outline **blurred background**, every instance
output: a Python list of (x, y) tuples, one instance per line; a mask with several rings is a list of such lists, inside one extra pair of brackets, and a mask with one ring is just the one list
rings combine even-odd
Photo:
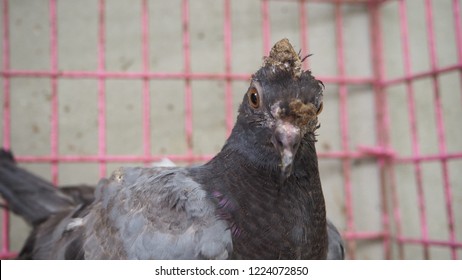
[[(139, 0), (135, 1), (113, 0), (1, 0), (0, 15), (1, 42), (0, 115), (0, 145), (13, 150), (21, 166), (59, 185), (94, 184), (121, 165), (148, 165), (167, 157), (180, 166), (207, 161), (221, 149), (234, 123), (238, 107), (248, 86), (250, 75), (260, 67), (262, 58), (276, 41), (286, 37), (302, 55), (313, 54), (303, 65), (326, 84), (317, 147), (328, 215), (341, 231), (347, 245), (347, 259), (462, 259), (462, 253), (462, 52), (461, 0)], [(4, 210), (1, 219), (1, 257), (9, 258), (19, 251), (30, 229), (21, 220)]]

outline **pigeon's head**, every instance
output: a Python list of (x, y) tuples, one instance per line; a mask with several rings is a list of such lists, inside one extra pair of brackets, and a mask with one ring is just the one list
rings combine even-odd
[(292, 174), (294, 162), (301, 144), (305, 141), (315, 141), (314, 133), (318, 125), (317, 116), (322, 110), (322, 99), (323, 83), (312, 76), (310, 71), (303, 71), (302, 66), (302, 60), (287, 39), (283, 39), (275, 44), (271, 51), (269, 56), (264, 58), (263, 66), (253, 75), (249, 87), (239, 110), (238, 122), (244, 122), (248, 134), (254, 136), (247, 139), (257, 142), (263, 141), (264, 145), (260, 151), (271, 163), (271, 159), (276, 162), (276, 167), (280, 170), (282, 179), (286, 179)]

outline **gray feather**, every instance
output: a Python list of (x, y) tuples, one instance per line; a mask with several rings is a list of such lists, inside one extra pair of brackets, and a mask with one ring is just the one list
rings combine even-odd
[(344, 260), (345, 256), (344, 249), (344, 244), (341, 236), (337, 229), (329, 219), (327, 219), (327, 223), (328, 245), (328, 250), (327, 259), (330, 260)]
[(113, 173), (109, 180), (102, 180), (98, 187), (99, 196), (93, 207), (93, 211), (85, 218), (87, 225), (85, 234), (87, 239), (84, 245), (85, 257), (96, 259), (103, 259), (109, 256), (123, 256), (128, 259), (227, 259), (232, 249), (231, 233), (226, 223), (216, 217), (214, 204), (210, 201), (202, 187), (190, 178), (184, 169), (176, 168), (160, 169), (144, 168), (121, 168)]

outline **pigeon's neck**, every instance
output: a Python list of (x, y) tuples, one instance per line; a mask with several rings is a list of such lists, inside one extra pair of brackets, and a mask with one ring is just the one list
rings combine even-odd
[[(294, 159), (294, 165), (292, 174), (286, 179), (281, 178), (282, 174), (280, 168), (280, 159), (275, 152), (267, 152), (274, 147), (260, 147), (248, 148), (241, 146), (236, 147), (233, 143), (228, 142), (223, 148), (204, 168), (212, 170), (211, 177), (219, 176), (224, 172), (228, 174), (235, 174), (237, 179), (243, 179), (255, 188), (247, 188), (246, 191), (254, 191), (260, 193), (264, 190), (270, 192), (274, 191), (274, 195), (277, 196), (286, 191), (295, 192), (305, 192), (321, 188), (316, 151), (314, 142), (307, 137), (302, 142)], [(243, 191), (237, 186), (226, 186), (226, 188), (238, 192)], [(217, 166), (222, 170), (216, 170)]]
[[(300, 156), (295, 159), (293, 174), (284, 181), (279, 180), (280, 173), (277, 167), (271, 164), (272, 159), (266, 160), (261, 158), (259, 163), (255, 162), (258, 156), (239, 149), (229, 144), (229, 140), (227, 144), (209, 163), (192, 171), (191, 175), (200, 170), (201, 178), (200, 183), (214, 199), (217, 205), (217, 214), (229, 222), (233, 234), (234, 258), (252, 258), (252, 254), (256, 254), (260, 257), (269, 258), (325, 258), (327, 243), (325, 208), (324, 199), (320, 182), (315, 148), (313, 141), (303, 141), (299, 149)], [(261, 232), (265, 232), (265, 237), (258, 236)], [(270, 248), (266, 248), (267, 244), (272, 244)]]

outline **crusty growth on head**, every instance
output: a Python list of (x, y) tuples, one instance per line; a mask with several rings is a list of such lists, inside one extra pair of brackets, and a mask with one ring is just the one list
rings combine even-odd
[(301, 60), (299, 56), (295, 51), (288, 39), (284, 38), (276, 43), (271, 50), (269, 57), (264, 57), (264, 66), (272, 66), (277, 67), (284, 70), (293, 71), (293, 76), (298, 78), (302, 73), (302, 64)]
[(306, 126), (309, 122), (315, 119), (316, 119), (317, 113), (316, 115), (317, 110), (315, 106), (314, 105), (310, 103), (306, 104), (301, 101), (300, 99), (297, 99), (292, 101), (289, 105), (290, 111), (296, 116), (295, 120), (297, 126), (302, 127)]
[(309, 70), (303, 70), (302, 65), (302, 60), (291, 44), (288, 39), (282, 39), (273, 46), (268, 57), (264, 57), (263, 62), (263, 66), (252, 76), (252, 80), (259, 83), (265, 90), (265, 97), (266, 104), (274, 103), (274, 105), (270, 105), (273, 115), (283, 119), (292, 119), (294, 124), (302, 129), (302, 132), (313, 132), (318, 127), (317, 120), (317, 116), (322, 110), (322, 98), (323, 84), (313, 76)]

